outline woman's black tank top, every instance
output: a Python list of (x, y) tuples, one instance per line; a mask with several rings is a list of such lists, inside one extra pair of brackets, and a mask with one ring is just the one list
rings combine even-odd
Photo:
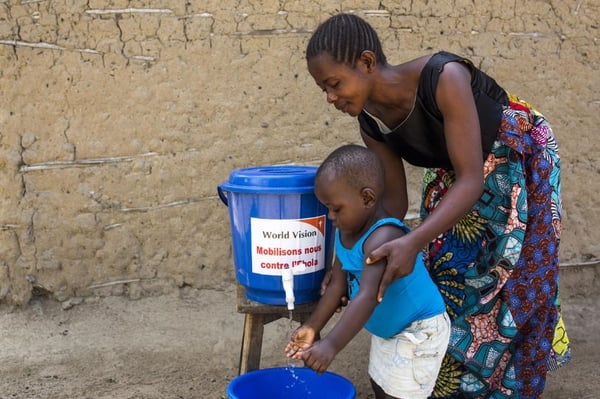
[(436, 103), (435, 94), (439, 76), (443, 69), (445, 64), (449, 62), (461, 62), (469, 67), (472, 76), (471, 85), (478, 114), (481, 129), (483, 154), (485, 160), (498, 133), (503, 107), (509, 104), (506, 92), (489, 76), (474, 66), (471, 61), (457, 55), (446, 52), (438, 52), (432, 56), (423, 69), (421, 74), (414, 108), (404, 122), (389, 133), (383, 133), (374, 119), (363, 110), (358, 118), (361, 129), (369, 136), (376, 140), (385, 142), (404, 159), (411, 164), (423, 167), (453, 169), (446, 147), (442, 115)]

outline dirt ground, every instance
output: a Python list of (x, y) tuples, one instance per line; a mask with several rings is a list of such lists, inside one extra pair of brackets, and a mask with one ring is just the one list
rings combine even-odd
[[(135, 301), (120, 297), (93, 298), (62, 304), (39, 298), (34, 299), (27, 308), (0, 308), (0, 399), (50, 398), (139, 399), (193, 398), (212, 399), (225, 398), (228, 383), (236, 376), (244, 316), (236, 312), (235, 289), (231, 287), (223, 290), (182, 290), (177, 295), (143, 298)], [(596, 399), (600, 397), (600, 380), (598, 364), (600, 348), (599, 266), (593, 265), (586, 267), (571, 267), (561, 272), (565, 320), (572, 342), (574, 359), (569, 366), (550, 375), (544, 399)], [(359, 398), (371, 398), (366, 372), (368, 337), (363, 331), (336, 359), (330, 370), (346, 376), (356, 384)], [(291, 328), (289, 320), (281, 319), (266, 326), (261, 367), (285, 366), (282, 349)]]

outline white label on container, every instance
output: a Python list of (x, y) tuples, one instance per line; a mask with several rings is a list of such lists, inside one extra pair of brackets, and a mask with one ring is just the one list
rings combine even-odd
[(325, 231), (326, 215), (301, 219), (271, 219), (251, 218), (251, 234), (252, 272), (256, 274), (271, 275), (281, 275), (281, 269), (292, 267), (295, 275), (311, 273), (325, 268)]

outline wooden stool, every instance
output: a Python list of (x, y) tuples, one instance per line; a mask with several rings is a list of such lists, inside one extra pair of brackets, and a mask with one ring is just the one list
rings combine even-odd
[[(240, 375), (250, 371), (259, 369), (261, 356), (264, 327), (264, 325), (281, 318), (289, 318), (289, 311), (285, 305), (272, 305), (264, 304), (250, 300), (246, 297), (244, 288), (238, 283), (237, 296), (237, 312), (245, 314), (244, 327), (240, 356), (238, 374)], [(292, 313), (293, 320), (302, 323), (309, 316), (316, 306), (318, 300), (314, 302), (296, 305)]]

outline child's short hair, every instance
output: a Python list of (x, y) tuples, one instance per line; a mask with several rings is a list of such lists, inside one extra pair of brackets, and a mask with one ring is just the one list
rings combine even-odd
[(359, 190), (365, 187), (370, 187), (379, 192), (383, 192), (384, 182), (384, 168), (382, 163), (375, 153), (365, 147), (353, 144), (344, 145), (336, 149), (327, 156), (318, 169), (316, 175), (316, 179), (325, 174), (333, 173), (336, 178), (341, 178), (349, 185)]

